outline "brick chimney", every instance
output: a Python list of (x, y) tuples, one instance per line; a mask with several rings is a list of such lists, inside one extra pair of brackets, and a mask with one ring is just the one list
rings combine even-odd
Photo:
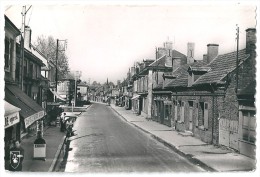
[(172, 60), (172, 71), (176, 70), (177, 68), (181, 66), (181, 57), (173, 57)]
[(187, 64), (195, 63), (194, 62), (194, 52), (195, 44), (194, 43), (190, 43), (190, 41), (187, 45)]
[(24, 37), (24, 47), (29, 50), (31, 49), (31, 35), (32, 31), (30, 27), (29, 26), (25, 26)]
[(207, 63), (210, 63), (217, 55), (218, 57), (218, 51), (219, 45), (217, 44), (208, 44), (207, 47)]
[(246, 53), (250, 54), (253, 50), (254, 52), (256, 48), (256, 29), (254, 28), (249, 28), (247, 29), (246, 30)]

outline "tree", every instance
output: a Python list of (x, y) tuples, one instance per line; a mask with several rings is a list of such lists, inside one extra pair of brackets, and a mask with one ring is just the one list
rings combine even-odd
[[(40, 35), (42, 36), (38, 36), (36, 41), (34, 42), (34, 46), (44, 55), (48, 58), (47, 59), (52, 61), (52, 62), (56, 64), (56, 50), (57, 44), (55, 39), (51, 36), (45, 37), (47, 36)], [(67, 56), (64, 51), (60, 51), (65, 47), (61, 45), (59, 45), (59, 49), (58, 58), (57, 64), (59, 72), (58, 73), (58, 80), (59, 80), (66, 77), (66, 76), (69, 71), (68, 57)]]

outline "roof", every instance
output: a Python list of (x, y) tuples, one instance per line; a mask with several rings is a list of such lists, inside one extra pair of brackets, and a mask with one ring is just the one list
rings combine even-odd
[(166, 55), (163, 56), (159, 58), (159, 59), (154, 61), (154, 62), (149, 65), (151, 67), (158, 67), (159, 66), (164, 67), (165, 65)]
[(202, 67), (191, 66), (187, 69), (190, 71), (201, 72), (207, 72), (211, 70), (211, 68), (210, 67), (200, 66)]
[[(211, 83), (219, 83), (225, 76), (236, 68), (236, 52), (232, 52), (230, 53), (229, 53), (217, 56), (217, 57), (208, 64), (206, 66), (211, 68), (211, 70), (203, 75), (197, 79), (193, 85), (197, 85)], [(244, 61), (249, 57), (249, 54), (246, 54), (246, 50), (244, 49), (242, 50), (240, 50), (238, 54), (238, 61), (240, 61), (239, 64), (240, 64)]]
[(255, 80), (251, 82), (250, 81), (250, 85), (249, 83), (244, 89), (238, 91), (238, 95), (254, 95), (256, 92), (256, 81)]
[(191, 64), (188, 64), (182, 65), (174, 71), (173, 70), (173, 75), (176, 75), (177, 76), (175, 80), (174, 78), (172, 81), (165, 85), (165, 88), (178, 87), (187, 87), (188, 85), (188, 73), (187, 71), (190, 66), (197, 67), (205, 65), (205, 62), (201, 61), (198, 61)]
[(4, 15), (5, 19), (5, 25), (9, 27), (10, 27), (10, 28), (16, 35), (17, 37), (21, 32), (20, 31), (12, 22), (6, 15)]

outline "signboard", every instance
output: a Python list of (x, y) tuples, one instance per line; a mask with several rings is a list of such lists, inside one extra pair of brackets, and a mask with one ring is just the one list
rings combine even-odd
[(5, 127), (4, 125), (5, 129), (16, 124), (20, 122), (19, 112), (17, 112), (12, 114), (11, 114), (7, 116), (5, 116)]
[(36, 121), (40, 119), (44, 116), (45, 116), (45, 111), (41, 111), (39, 112), (38, 112), (34, 114), (29, 117), (25, 118), (24, 123), (25, 121), (25, 128), (26, 128), (32, 124)]

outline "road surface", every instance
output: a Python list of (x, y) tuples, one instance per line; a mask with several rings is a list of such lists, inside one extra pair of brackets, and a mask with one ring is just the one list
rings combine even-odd
[(94, 103), (86, 112), (82, 113), (75, 123), (74, 126), (77, 135), (71, 138), (72, 140), (69, 146), (73, 149), (69, 153), (66, 166), (65, 167), (65, 172), (146, 172), (194, 172), (203, 171), (203, 169), (191, 163), (187, 160), (151, 137), (151, 136), (126, 122), (113, 111), (110, 106)]

